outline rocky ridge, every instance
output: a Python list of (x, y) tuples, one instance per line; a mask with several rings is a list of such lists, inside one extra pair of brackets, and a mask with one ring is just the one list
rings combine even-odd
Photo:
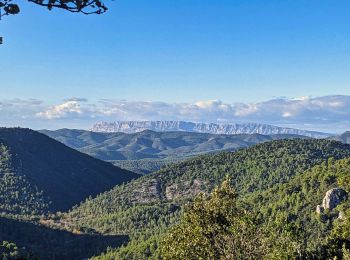
[(115, 122), (101, 122), (94, 124), (90, 130), (94, 132), (103, 132), (112, 133), (116, 132), (131, 133), (135, 133), (150, 130), (160, 132), (177, 131), (192, 132), (216, 134), (261, 134), (265, 135), (280, 134), (288, 134), (301, 135), (316, 138), (325, 138), (331, 136), (330, 134), (312, 131), (281, 127), (271, 125), (255, 123), (242, 123), (226, 124), (204, 123), (199, 123), (179, 121), (117, 121)]

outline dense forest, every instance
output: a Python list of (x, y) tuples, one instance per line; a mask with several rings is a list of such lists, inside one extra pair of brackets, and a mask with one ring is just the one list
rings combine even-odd
[[(31, 176), (43, 173), (42, 169), (25, 174), (31, 166), (26, 157), (29, 153), (35, 167), (47, 165), (36, 160), (36, 155), (50, 160), (50, 145), (44, 143), (41, 147), (28, 146), (29, 140), (39, 140), (34, 133), (27, 130), (21, 133), (15, 132), (22, 145), (11, 145), (10, 138), (5, 135), (0, 136), (2, 141), (0, 148), (0, 172), (2, 180), (0, 190), (1, 219), (0, 224), (0, 253), (8, 258), (73, 259), (94, 257), (98, 259), (198, 259), (307, 258), (346, 258), (350, 247), (349, 234), (350, 201), (348, 197), (350, 174), (350, 145), (330, 140), (301, 139), (279, 140), (267, 142), (233, 152), (225, 152), (203, 155), (181, 162), (174, 162), (164, 166), (161, 170), (132, 180), (132, 172), (123, 172), (130, 175), (130, 181), (119, 184), (112, 189), (94, 197), (89, 195), (80, 203), (65, 212), (53, 212), (52, 205), (55, 201)], [(56, 156), (65, 168), (80, 160), (80, 153), (74, 152), (74, 162), (63, 154), (70, 148), (54, 143), (62, 152)], [(84, 154), (84, 162), (93, 169), (115, 168), (110, 164), (101, 162)], [(325, 202), (332, 194), (337, 197), (336, 203), (331, 207)], [(44, 167), (49, 177), (52, 171)], [(45, 142), (52, 142), (50, 138), (44, 137)], [(45, 149), (47, 155), (41, 155)], [(120, 169), (115, 167), (117, 174)], [(55, 166), (55, 160), (50, 165)], [(96, 181), (95, 185), (103, 182)]]
[[(99, 232), (107, 234), (126, 234), (130, 236), (131, 240), (129, 244), (109, 254), (122, 259), (126, 258), (141, 259), (148, 256), (159, 257), (159, 239), (166, 231), (168, 227), (178, 222), (184, 205), (190, 202), (198, 194), (202, 192), (209, 194), (215, 186), (220, 185), (226, 176), (230, 177), (231, 184), (237, 192), (239, 201), (251, 199), (246, 196), (267, 191), (284, 183), (288, 183), (297, 176), (316, 165), (321, 164), (331, 158), (335, 160), (350, 157), (350, 146), (333, 141), (319, 140), (284, 140), (261, 144), (232, 153), (228, 152), (212, 155), (206, 155), (177, 164), (170, 165), (155, 173), (142, 177), (124, 185), (118, 186), (112, 190), (101, 195), (94, 199), (88, 200), (73, 210), (64, 217), (66, 222), (70, 222), (74, 226), (80, 226), (92, 228)], [(322, 201), (322, 197), (317, 199)]]
[(237, 193), (228, 176), (219, 188), (214, 189), (209, 197), (204, 194), (197, 195), (193, 202), (187, 205), (175, 225), (161, 234), (149, 240), (149, 248), (144, 244), (140, 247), (136, 242), (117, 250), (112, 250), (96, 258), (99, 259), (134, 259), (150, 257), (156, 259), (260, 259), (350, 259), (350, 200), (346, 194), (334, 208), (329, 208), (322, 212), (317, 212), (317, 205), (322, 203), (327, 191), (334, 189), (341, 190), (348, 194), (350, 190), (350, 158), (335, 161), (331, 158), (325, 162), (310, 169), (298, 174), (287, 183), (281, 183), (265, 191), (249, 193), (242, 197)]
[(10, 151), (4, 144), (0, 144), (0, 176), (1, 180), (0, 185), (0, 204), (1, 212), (11, 214), (36, 215), (41, 214), (48, 211), (50, 200), (48, 197), (44, 196), (43, 192), (39, 190), (36, 186), (32, 185), (25, 177), (15, 173), (15, 170), (12, 164), (12, 156)]
[[(0, 128), (0, 150), (1, 154), (0, 161), (1, 186), (0, 189), (8, 199), (18, 198), (18, 203), (33, 208), (35, 203), (38, 203), (38, 210), (47, 209), (46, 212), (51, 211), (62, 211), (67, 210), (84, 199), (89, 196), (94, 196), (119, 184), (130, 180), (140, 175), (119, 168), (114, 166), (110, 163), (99, 160), (70, 148), (50, 138), (45, 135), (28, 129), (14, 128)], [(11, 207), (17, 203), (1, 203), (0, 208)], [(7, 196), (11, 189), (15, 196)], [(17, 214), (19, 208), (12, 213)], [(43, 201), (46, 206), (41, 205)]]
[(329, 188), (334, 187), (338, 190), (342, 190), (344, 194), (349, 192), (350, 160), (346, 159), (334, 162), (331, 160), (304, 173), (299, 175), (289, 184), (281, 184), (265, 192), (263, 199), (250, 204), (245, 201), (240, 201), (234, 189), (229, 184), (229, 179), (223, 182), (222, 186), (213, 190), (211, 195), (206, 197), (202, 195), (197, 196), (192, 204), (187, 207), (178, 224), (171, 228), (160, 242), (160, 254), (163, 259), (333, 259), (350, 259), (350, 239), (349, 235), (350, 227), (350, 201), (345, 195), (335, 208), (330, 208), (325, 212), (315, 212), (316, 205)]
[(167, 158), (169, 159), (151, 159), (129, 160), (122, 160), (110, 161), (112, 164), (119, 167), (142, 175), (147, 174), (158, 171), (159, 170), (163, 167), (169, 164), (174, 163), (187, 160), (185, 159), (187, 158), (175, 158), (171, 159)]
[(127, 236), (103, 236), (93, 232), (87, 233), (80, 230), (67, 231), (64, 227), (51, 225), (53, 214), (58, 211), (67, 210), (77, 203), (90, 196), (94, 196), (120, 183), (126, 182), (140, 175), (120, 169), (107, 162), (101, 161), (74, 150), (42, 134), (28, 129), (12, 128), (0, 128), (0, 256), (19, 258), (17, 257), (48, 259), (75, 259), (81, 257), (89, 257), (105, 250), (110, 246), (116, 247), (127, 240)]

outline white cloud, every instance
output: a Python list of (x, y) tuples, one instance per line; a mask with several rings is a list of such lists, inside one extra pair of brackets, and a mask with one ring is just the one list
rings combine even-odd
[(254, 103), (238, 103), (230, 104), (217, 100), (204, 100), (193, 103), (173, 103), (142, 101), (134, 101), (102, 99), (97, 102), (90, 102), (84, 98), (77, 97), (66, 99), (62, 103), (50, 106), (39, 100), (32, 99), (26, 100), (17, 99), (0, 101), (0, 110), (1, 121), (2, 126), (8, 122), (30, 122), (44, 127), (48, 124), (60, 127), (69, 127), (74, 123), (75, 127), (87, 128), (96, 121), (139, 120), (181, 120), (203, 122), (257, 122), (313, 129), (328, 129), (332, 132), (350, 129), (350, 96), (339, 96), (289, 98), (280, 98)]
[(83, 113), (83, 108), (80, 106), (79, 101), (67, 101), (63, 103), (52, 107), (45, 111), (35, 114), (39, 117), (49, 119), (58, 119), (70, 117), (81, 116)]

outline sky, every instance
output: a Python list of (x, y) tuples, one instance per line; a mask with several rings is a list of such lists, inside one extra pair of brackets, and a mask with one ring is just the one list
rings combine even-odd
[(350, 1), (346, 0), (268, 0), (220, 0), (120, 0), (105, 2), (109, 9), (106, 14), (89, 16), (68, 13), (60, 10), (49, 11), (42, 7), (20, 1), (21, 12), (18, 16), (4, 17), (0, 24), (0, 35), (4, 37), (4, 44), (0, 46), (0, 125), (55, 129), (64, 127), (89, 128), (94, 122), (103, 120), (178, 120), (212, 122), (233, 122), (252, 121), (332, 132), (350, 130), (350, 14)]

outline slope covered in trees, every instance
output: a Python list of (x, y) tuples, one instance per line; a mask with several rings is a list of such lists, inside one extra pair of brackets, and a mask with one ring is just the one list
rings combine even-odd
[[(118, 186), (94, 199), (89, 199), (64, 217), (64, 221), (68, 221), (73, 226), (85, 226), (106, 234), (125, 234), (131, 236), (131, 242), (126, 246), (108, 254), (118, 258), (130, 258), (137, 259), (144, 258), (148, 255), (158, 256), (159, 252), (158, 247), (160, 238), (166, 231), (168, 227), (178, 222), (183, 205), (201, 192), (208, 194), (216, 186), (220, 185), (227, 174), (231, 180), (231, 184), (237, 192), (240, 201), (254, 199), (247, 196), (268, 191), (281, 185), (286, 185), (292, 180), (314, 166), (328, 160), (329, 158), (342, 159), (350, 156), (350, 146), (333, 141), (321, 140), (280, 140), (257, 145), (251, 148), (243, 149), (233, 153), (227, 152), (211, 155), (202, 156), (177, 164), (170, 165), (155, 173), (142, 177), (124, 185)], [(264, 208), (263, 204), (256, 203)], [(312, 212), (316, 211), (313, 207)]]
[(31, 184), (25, 177), (15, 173), (14, 169), (12, 166), (11, 154), (6, 145), (0, 144), (0, 180), (1, 178), (0, 187), (0, 208), (3, 213), (9, 213), (31, 215), (36, 215), (41, 214), (47, 211), (49, 207), (50, 201), (48, 197), (44, 196), (42, 191), (38, 190), (36, 186)]
[(187, 132), (156, 132), (148, 130), (141, 132), (129, 134), (123, 133), (99, 133), (81, 130), (62, 129), (54, 131), (42, 130), (41, 132), (73, 148), (102, 160), (129, 160), (152, 159), (167, 159), (191, 157), (205, 153), (223, 151), (232, 151), (237, 149), (251, 146), (255, 144), (279, 139), (290, 138), (301, 138), (303, 136), (282, 134), (278, 135), (243, 134), (233, 135), (225, 135)]
[[(201, 253), (246, 257), (244, 250), (251, 247), (253, 256), (271, 257), (282, 252), (288, 256), (323, 257), (343, 256), (349, 249), (348, 219), (349, 211), (349, 200), (344, 201), (334, 209), (316, 213), (316, 206), (321, 204), (326, 192), (333, 188), (340, 188), (349, 193), (350, 163), (350, 146), (330, 140), (297, 139), (272, 141), (236, 151), (204, 155), (179, 163), (170, 164), (159, 171), (117, 186), (72, 208), (68, 213), (58, 213), (54, 216), (19, 218), (3, 215), (0, 224), (0, 240), (7, 241), (2, 247), (8, 251), (14, 242), (18, 248), (28, 248), (23, 253), (33, 252), (42, 258), (62, 257), (70, 259), (95, 255), (97, 259), (171, 259), (175, 257), (197, 254), (199, 252), (187, 250), (201, 247), (193, 244), (204, 236)], [(43, 167), (44, 162), (36, 159), (35, 155), (56, 167), (69, 158), (50, 155), (50, 149), (41, 150), (47, 141), (49, 146), (56, 145), (54, 152), (60, 151), (61, 147), (81, 156), (90, 158), (49, 139), (32, 131), (20, 129), (11, 143), (11, 135), (2, 134), (0, 167), (3, 180), (0, 195), (2, 213), (34, 215), (47, 212), (54, 202), (35, 182), (35, 173), (27, 171), (33, 167)], [(224, 188), (230, 197), (230, 186), (234, 191), (234, 198), (227, 200), (225, 193), (214, 191), (213, 196), (208, 196), (216, 186), (220, 186), (228, 176), (230, 180)], [(203, 232), (192, 233), (192, 225), (199, 226)], [(223, 239), (230, 247), (223, 247), (220, 243)], [(56, 168), (46, 167), (48, 174)], [(42, 146), (30, 146), (34, 141)], [(217, 218), (217, 212), (225, 215)], [(281, 241), (276, 244), (276, 235)], [(226, 251), (219, 253), (220, 247)], [(114, 169), (110, 164), (101, 162)], [(107, 249), (108, 245), (116, 249)], [(62, 180), (58, 177), (55, 182)], [(81, 157), (72, 157), (76, 160)]]
[(137, 174), (120, 169), (107, 162), (101, 161), (74, 150), (44, 135), (28, 129), (12, 128), (0, 128), (0, 212), (19, 214), (36, 214), (49, 211), (66, 210), (88, 197), (96, 195), (111, 188), (117, 184), (128, 181), (139, 176)]
[[(334, 239), (334, 225), (343, 225), (342, 221), (347, 219), (347, 217), (339, 217), (350, 210), (350, 200), (348, 198), (339, 205), (333, 209), (327, 209), (321, 212), (316, 212), (316, 207), (321, 204), (327, 192), (335, 188), (345, 190), (349, 195), (350, 189), (349, 181), (350, 179), (350, 158), (335, 160), (332, 158), (302, 173), (297, 175), (287, 183), (281, 183), (265, 191), (249, 194), (243, 199), (241, 203), (250, 207), (257, 215), (261, 222), (272, 222), (279, 230), (288, 228), (297, 241), (299, 241), (299, 250), (307, 254), (311, 257), (318, 257), (329, 258), (340, 253), (333, 249), (342, 249), (334, 245), (330, 245), (330, 239)], [(350, 236), (346, 237), (348, 249), (350, 248)]]
[(179, 224), (169, 230), (161, 243), (160, 253), (163, 259), (308, 259), (347, 259), (350, 255), (350, 228), (349, 224), (350, 212), (350, 200), (347, 195), (333, 207), (321, 212), (315, 212), (316, 207), (326, 193), (332, 189), (341, 190), (349, 194), (350, 164), (350, 158), (335, 161), (331, 159), (295, 177), (288, 183), (278, 185), (264, 192), (254, 194), (254, 200), (249, 203), (245, 199), (239, 201), (235, 192), (226, 181), (208, 197), (201, 195), (196, 198), (193, 204), (186, 209)]
[(123, 169), (124, 169), (143, 175), (151, 173), (159, 170), (163, 167), (168, 164), (180, 162), (186, 160), (186, 158), (175, 158), (171, 159), (151, 159), (129, 160), (122, 160), (110, 161), (112, 164)]
[[(192, 203), (187, 206), (179, 221), (157, 238), (153, 237), (142, 246), (132, 240), (129, 245), (118, 250), (110, 251), (96, 259), (144, 258), (147, 253), (155, 259), (295, 259), (348, 259), (350, 255), (350, 197), (350, 158), (335, 161), (331, 158), (323, 163), (296, 175), (290, 182), (278, 184), (266, 191), (249, 193), (244, 196), (239, 196), (227, 180), (209, 196), (200, 193)], [(321, 203), (327, 191), (335, 188), (344, 190), (348, 195), (333, 208), (320, 212), (316, 212), (316, 206)]]

